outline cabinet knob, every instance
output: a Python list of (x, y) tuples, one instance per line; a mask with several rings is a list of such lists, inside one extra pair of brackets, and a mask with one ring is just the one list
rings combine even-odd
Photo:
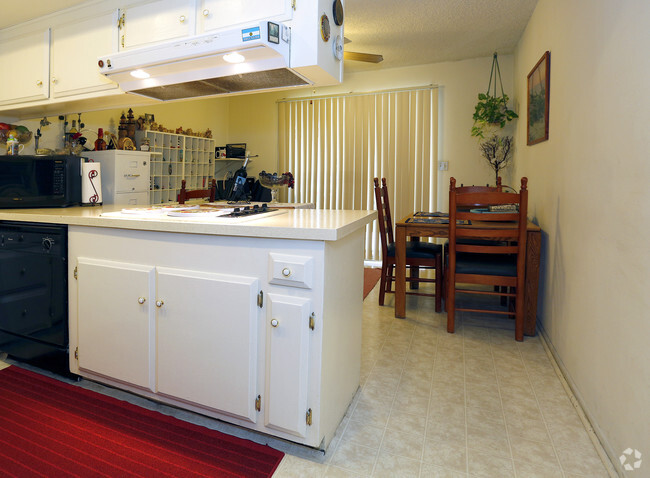
[(209, 16), (210, 12), (208, 9), (204, 9), (202, 13), (204, 17), (205, 17)]
[(278, 327), (279, 323), (279, 322), (276, 318), (272, 319), (270, 323), (271, 323), (271, 326), (275, 328), (276, 327)]
[(37, 86), (40, 87), (44, 84), (43, 83), (41, 80), (37, 80), (36, 83)]
[(282, 269), (282, 275), (285, 277), (289, 277), (291, 274), (291, 269), (286, 267)]
[(157, 300), (155, 304), (156, 304), (156, 307), (160, 308), (164, 305), (164, 301), (160, 299), (158, 300)]
[(187, 18), (183, 15), (182, 14), (179, 18), (179, 22), (182, 23), (184, 23), (186, 19)]
[(56, 77), (53, 77), (51, 80), (52, 84), (56, 84), (58, 81)]
[(139, 297), (138, 299), (138, 303), (140, 304), (144, 304), (146, 300), (146, 298), (144, 297)]

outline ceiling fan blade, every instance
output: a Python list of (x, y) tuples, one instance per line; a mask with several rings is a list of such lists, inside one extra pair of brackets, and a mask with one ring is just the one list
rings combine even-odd
[(379, 63), (383, 60), (383, 56), (379, 54), (362, 53), (356, 52), (344, 51), (344, 59), (348, 60), (359, 61), (374, 63)]

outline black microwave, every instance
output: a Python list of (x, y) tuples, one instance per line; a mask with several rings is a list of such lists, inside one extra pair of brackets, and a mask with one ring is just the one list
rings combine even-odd
[(81, 204), (81, 158), (77, 156), (58, 155), (54, 156), (8, 155), (0, 157), (0, 208), (27, 208), (64, 207)]

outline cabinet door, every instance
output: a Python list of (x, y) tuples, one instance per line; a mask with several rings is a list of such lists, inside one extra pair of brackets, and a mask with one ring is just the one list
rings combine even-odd
[(311, 310), (311, 303), (309, 299), (273, 294), (268, 294), (267, 299), (266, 383), (265, 402), (265, 426), (286, 432), (301, 437), (306, 437), (306, 415), (308, 408), (308, 375), (310, 334), (309, 321)]
[(49, 49), (50, 29), (43, 32), (32, 33), (27, 35), (9, 39), (0, 39), (2, 64), (0, 70), (0, 104), (14, 104), (45, 99), (49, 98)]
[(153, 289), (154, 266), (109, 261), (79, 257), (78, 262), (78, 328), (79, 368), (152, 390), (154, 390), (152, 365), (154, 351), (152, 347), (153, 319)]
[(198, 12), (199, 20), (200, 30), (204, 32), (216, 30), (234, 28), (246, 24), (258, 22), (265, 20), (282, 21), (290, 20), (292, 16), (291, 0), (251, 0), (244, 2), (238, 2), (230, 0), (202, 0), (202, 9)]
[(82, 21), (78, 21), (52, 29), (51, 60), (51, 71), (52, 97), (61, 97), (117, 88), (116, 84), (100, 73), (97, 63), (97, 57), (103, 54), (111, 53), (117, 49), (117, 37), (115, 33), (115, 26), (117, 22), (117, 11), (101, 15)]
[(125, 50), (145, 46), (162, 41), (185, 37), (195, 33), (195, 13), (194, 0), (158, 0), (152, 2), (131, 6), (120, 10), (123, 15), (123, 22), (120, 33), (120, 49)]
[(257, 327), (258, 317), (257, 296), (259, 288), (257, 278), (158, 267), (157, 272), (157, 339), (157, 392), (173, 397), (206, 406), (224, 413), (253, 422), (256, 421), (255, 400), (256, 396), (258, 332)]

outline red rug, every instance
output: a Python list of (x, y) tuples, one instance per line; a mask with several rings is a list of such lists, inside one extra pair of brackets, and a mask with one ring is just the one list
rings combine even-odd
[(196, 425), (110, 397), (72, 385), (14, 366), (0, 370), (0, 469), (3, 477), (60, 476), (101, 477), (271, 477), (285, 454), (271, 448)]
[(381, 275), (381, 269), (377, 268), (364, 268), (364, 279), (363, 298), (365, 299), (380, 279)]

